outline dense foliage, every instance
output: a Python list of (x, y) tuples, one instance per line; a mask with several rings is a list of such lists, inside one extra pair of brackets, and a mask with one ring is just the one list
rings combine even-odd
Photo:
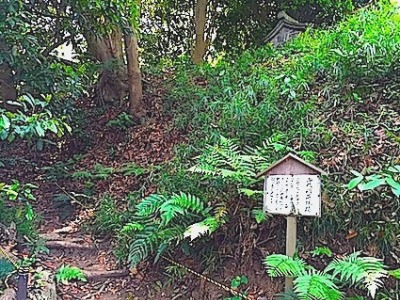
[[(115, 254), (121, 263), (129, 262), (135, 273), (141, 262), (153, 257), (155, 261), (173, 251), (196, 258), (213, 271), (230, 258), (237, 264), (246, 264), (260, 248), (258, 243), (265, 230), (275, 231), (281, 220), (265, 213), (262, 207), (263, 179), (257, 174), (290, 151), (327, 171), (330, 175), (323, 178), (323, 210), (321, 219), (299, 218), (299, 255), (334, 255), (328, 247), (320, 247), (308, 252), (315, 243), (340, 242), (398, 262), (400, 237), (400, 140), (399, 95), (400, 81), (400, 11), (385, 1), (270, 1), (252, 0), (207, 2), (206, 38), (208, 61), (196, 66), (188, 59), (193, 47), (196, 1), (58, 1), (10, 1), (0, 2), (0, 153), (13, 153), (8, 157), (0, 156), (0, 169), (4, 167), (6, 176), (0, 178), (0, 226), (7, 231), (15, 230), (31, 244), (38, 218), (32, 207), (35, 188), (60, 216), (60, 223), (69, 218), (61, 215), (61, 206), (67, 203), (83, 212), (78, 218), (94, 219), (90, 227), (96, 234), (111, 234), (118, 242)], [(265, 261), (270, 277), (295, 276), (294, 299), (342, 299), (349, 289), (375, 297), (384, 285), (384, 277), (397, 277), (398, 270), (389, 272), (381, 260), (362, 256), (358, 252), (326, 263), (323, 271), (308, 265), (304, 260), (277, 255), (268, 256)], [(315, 23), (317, 28), (309, 28), (296, 38), (277, 48), (263, 42), (264, 35), (275, 25), (276, 14), (283, 9), (300, 20)], [(78, 268), (63, 265), (56, 275), (57, 281), (86, 280), (85, 273)], [(127, 113), (127, 97), (140, 89), (136, 103), (143, 104), (140, 117)], [(55, 53), (58, 46), (67, 44), (74, 46), (74, 60), (66, 60)], [(29, 152), (28, 161), (33, 170), (14, 171), (23, 151)], [(142, 80), (137, 49), (138, 38), (149, 79)], [(233, 290), (248, 283), (247, 277), (234, 275)], [(43, 189), (27, 182), (25, 176), (44, 185)], [(145, 98), (142, 102), (142, 82), (145, 83)], [(39, 156), (43, 150), (49, 155), (48, 159)], [(150, 153), (157, 155), (156, 160), (145, 156)], [(175, 152), (164, 148), (176, 146)], [(131, 85), (133, 77), (139, 85)]]
[[(188, 72), (189, 67), (186, 62), (176, 65), (176, 78), (173, 82), (170, 105), (175, 114), (176, 125), (190, 132), (191, 142), (181, 152), (181, 168), (189, 168), (191, 164), (185, 159), (205, 150), (207, 143), (218, 143), (221, 135), (236, 139), (238, 145), (255, 148), (265, 145), (261, 156), (269, 163), (280, 157), (288, 151), (305, 152), (308, 160), (316, 162), (330, 172), (348, 172), (343, 176), (332, 175), (325, 183), (324, 204), (324, 218), (314, 223), (313, 235), (340, 232), (352, 232), (363, 245), (366, 240), (379, 245), (385, 252), (397, 245), (397, 237), (400, 232), (397, 216), (398, 200), (396, 195), (382, 190), (379, 194), (367, 192), (362, 202), (358, 201), (360, 193), (350, 192), (343, 186), (351, 179), (351, 169), (363, 170), (363, 175), (382, 166), (395, 166), (399, 151), (397, 108), (400, 96), (396, 91), (399, 85), (399, 14), (391, 6), (380, 5), (375, 8), (362, 9), (333, 28), (324, 30), (310, 30), (280, 50), (267, 46), (255, 51), (249, 51), (232, 61), (221, 59)], [(228, 194), (222, 194), (218, 177), (243, 176), (230, 167), (229, 159), (222, 158), (226, 164), (222, 171), (208, 168), (208, 184), (190, 188), (190, 193), (198, 193), (199, 189), (207, 190), (210, 201), (217, 195), (226, 201), (234, 195), (229, 187), (222, 189)], [(182, 188), (169, 182), (169, 189)], [(241, 163), (240, 159), (235, 161), (238, 168)], [(383, 119), (377, 119), (375, 114), (380, 114)], [(215, 145), (216, 152), (222, 146)]]

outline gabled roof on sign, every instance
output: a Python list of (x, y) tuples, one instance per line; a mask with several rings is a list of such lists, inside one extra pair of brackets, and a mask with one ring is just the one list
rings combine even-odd
[(283, 27), (287, 27), (296, 30), (300, 31), (304, 31), (309, 24), (303, 23), (301, 23), (289, 16), (286, 12), (282, 11), (280, 12), (279, 12), (277, 17), (278, 21), (277, 25), (271, 31), (264, 40), (266, 43), (270, 41), (280, 32)]
[(290, 153), (286, 155), (286, 156), (279, 160), (274, 163), (266, 169), (258, 174), (257, 173), (257, 177), (260, 177), (264, 175), (279, 165), (285, 162), (289, 159), (293, 159), (322, 175), (327, 175), (327, 173), (321, 169), (307, 162), (298, 156), (292, 153)]

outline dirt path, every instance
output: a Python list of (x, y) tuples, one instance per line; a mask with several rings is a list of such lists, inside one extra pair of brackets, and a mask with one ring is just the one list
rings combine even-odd
[(145, 276), (135, 270), (131, 271), (125, 266), (117, 263), (113, 254), (114, 243), (111, 238), (98, 239), (90, 234), (85, 227), (93, 218), (100, 196), (107, 193), (117, 198), (125, 197), (129, 192), (137, 189), (139, 183), (135, 175), (123, 176), (119, 174), (112, 174), (106, 179), (93, 181), (92, 194), (86, 197), (84, 206), (73, 195), (78, 191), (82, 193), (86, 184), (85, 180), (71, 179), (71, 172), (91, 170), (96, 164), (109, 167), (118, 168), (127, 163), (134, 163), (142, 167), (162, 162), (171, 158), (173, 146), (183, 140), (178, 133), (171, 129), (171, 120), (162, 114), (162, 89), (157, 87), (147, 91), (145, 100), (149, 113), (147, 121), (143, 124), (126, 126), (118, 123), (113, 125), (109, 122), (117, 120), (122, 113), (122, 109), (110, 108), (101, 113), (91, 112), (92, 103), (86, 101), (79, 104), (80, 108), (86, 110), (81, 127), (72, 137), (67, 137), (57, 146), (47, 145), (43, 151), (32, 151), (32, 146), (25, 141), (16, 142), (11, 146), (4, 145), (0, 158), (7, 163), (2, 171), (1, 180), (7, 182), (16, 179), (24, 183), (33, 183), (39, 187), (35, 192), (36, 200), (33, 204), (35, 210), (41, 218), (39, 233), (42, 238), (47, 241), (45, 245), (51, 252), (47, 255), (37, 255), (44, 267), (55, 272), (62, 265), (76, 266), (85, 270), (89, 282), (85, 284), (75, 283), (58, 286), (60, 299), (146, 299), (149, 287), (141, 283)]

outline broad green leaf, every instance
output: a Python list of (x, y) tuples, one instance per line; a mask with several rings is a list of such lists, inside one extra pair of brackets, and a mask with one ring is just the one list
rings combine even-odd
[(400, 267), (399, 269), (391, 270), (388, 272), (390, 276), (391, 276), (397, 279), (400, 279)]
[(58, 129), (55, 123), (53, 122), (49, 122), (48, 126), (49, 130), (56, 134), (58, 133)]
[(10, 120), (7, 116), (3, 114), (2, 117), (3, 122), (3, 126), (5, 129), (9, 129), (11, 125), (11, 121)]
[(254, 195), (257, 194), (263, 194), (263, 191), (259, 191), (245, 188), (240, 188), (242, 189), (238, 189), (238, 192), (244, 194), (249, 197)]
[(7, 189), (7, 195), (10, 200), (16, 200), (18, 196), (18, 192), (17, 192), (13, 190), (9, 189), (8, 191)]
[(45, 136), (45, 132), (40, 123), (37, 123), (35, 127), (35, 129), (39, 137), (43, 137)]
[(348, 184), (347, 188), (350, 190), (354, 189), (364, 178), (361, 174), (361, 177), (357, 177), (352, 179)]
[(385, 184), (386, 182), (386, 180), (381, 178), (373, 178), (371, 181), (364, 183), (358, 185), (358, 186), (361, 192), (362, 191), (372, 190), (374, 189)]
[(248, 280), (247, 276), (243, 275), (241, 277), (241, 283), (245, 285), (248, 284)]
[(0, 139), (3, 140), (7, 139), (8, 135), (8, 131), (4, 130), (1, 130), (0, 133)]
[(353, 170), (350, 171), (350, 172), (357, 177), (364, 177), (360, 172)]
[(34, 217), (34, 212), (32, 207), (28, 202), (26, 205), (26, 214), (25, 216), (28, 221), (32, 221)]
[(257, 223), (259, 224), (267, 220), (267, 216), (265, 212), (263, 210), (259, 209), (254, 209), (252, 212), (253, 215)]
[(241, 277), (239, 276), (237, 276), (231, 280), (231, 287), (235, 289), (239, 287), (242, 283)]
[(386, 178), (386, 182), (387, 182), (389, 186), (391, 186), (393, 192), (396, 196), (400, 197), (400, 183), (396, 181), (390, 176)]

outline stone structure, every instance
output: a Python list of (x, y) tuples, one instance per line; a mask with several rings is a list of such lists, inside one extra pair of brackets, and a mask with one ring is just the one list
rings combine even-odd
[(298, 22), (298, 21), (292, 18), (283, 11), (278, 13), (278, 22), (272, 31), (268, 35), (263, 42), (267, 43), (271, 42), (275, 47), (279, 46), (283, 44), (287, 41), (296, 36), (307, 28), (308, 24)]

